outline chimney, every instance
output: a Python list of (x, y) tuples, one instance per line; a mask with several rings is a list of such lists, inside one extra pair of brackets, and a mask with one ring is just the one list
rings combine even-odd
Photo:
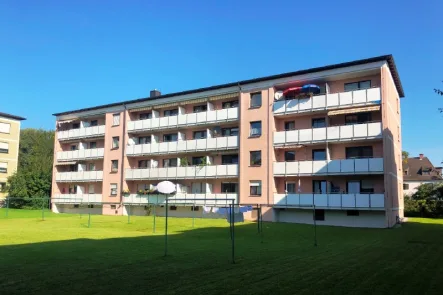
[(421, 153), (422, 154), (419, 154), (420, 161), (421, 160), (423, 160), (424, 156), (425, 155)]
[(150, 98), (161, 96), (161, 92), (159, 90), (155, 89), (153, 90), (151, 90), (150, 93)]

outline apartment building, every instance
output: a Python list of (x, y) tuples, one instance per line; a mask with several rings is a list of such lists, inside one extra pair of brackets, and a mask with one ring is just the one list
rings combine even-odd
[[(362, 227), (391, 227), (403, 214), (400, 100), (404, 95), (393, 57), (389, 55), (349, 62), (163, 95), (157, 90), (151, 91), (150, 97), (55, 114), (57, 122), (52, 200), (54, 212), (77, 212), (84, 203), (99, 214), (146, 214), (150, 204), (159, 204), (157, 214), (163, 214), (166, 197), (155, 193), (155, 185), (164, 179), (176, 183), (177, 193), (168, 197), (172, 216), (191, 216), (204, 205), (222, 206), (234, 199), (236, 204), (262, 205), (264, 221), (293, 222)], [(285, 90), (313, 83), (320, 89), (314, 94), (297, 96), (283, 95)], [(253, 211), (247, 218), (255, 218)]]
[(18, 164), (19, 145), (20, 133), (20, 125), (22, 120), (25, 120), (25, 118), (13, 115), (0, 112), (0, 199), (4, 199), (7, 195), (3, 191), (7, 181), (7, 178), (15, 172), (17, 168)]

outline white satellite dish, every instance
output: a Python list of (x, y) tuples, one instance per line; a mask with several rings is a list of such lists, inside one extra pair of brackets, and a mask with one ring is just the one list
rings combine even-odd
[(283, 91), (277, 91), (276, 93), (275, 91), (274, 98), (276, 101), (280, 99), (283, 95)]
[(169, 181), (163, 181), (157, 184), (157, 188), (158, 192), (165, 194), (170, 194), (176, 191), (176, 185), (173, 183)]

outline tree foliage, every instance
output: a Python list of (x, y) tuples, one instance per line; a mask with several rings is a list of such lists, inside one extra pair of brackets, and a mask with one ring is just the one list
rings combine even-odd
[[(51, 192), (52, 176), (53, 151), (54, 137), (54, 131), (48, 131), (40, 129), (34, 129), (30, 128), (21, 130), (20, 138), (18, 170), (8, 178), (6, 190), (10, 198), (26, 198), (49, 197)], [(12, 199), (10, 201), (11, 207), (32, 207), (33, 202), (25, 202)]]
[(428, 184), (423, 184), (418, 187), (416, 192), (410, 197), (405, 197), (405, 213), (407, 216), (414, 217), (420, 216), (421, 217), (430, 217), (432, 218), (443, 217), (443, 184), (439, 184), (427, 183)]
[(402, 159), (403, 163), (407, 163), (408, 161), (409, 156), (409, 152), (405, 151), (402, 151)]

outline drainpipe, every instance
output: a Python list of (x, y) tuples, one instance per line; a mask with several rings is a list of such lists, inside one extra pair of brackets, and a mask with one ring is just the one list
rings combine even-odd
[[(241, 87), (240, 83), (238, 83), (239, 101), (238, 105), (239, 123), (240, 124), (239, 129), (239, 136), (238, 134), (239, 142), (239, 161), (237, 162), (241, 163), (241, 159), (242, 159), (241, 154), (242, 154), (241, 149), (240, 139), (241, 139), (241, 97)], [(238, 177), (239, 183), (238, 187), (239, 187), (237, 204), (240, 204), (241, 194), (240, 188), (241, 172), (241, 164), (240, 164), (238, 169), (239, 173)]]
[(124, 162), (126, 142), (126, 123), (127, 125), (126, 118), (126, 113), (127, 109), (126, 104), (124, 104), (123, 123), (122, 143), (122, 147), (121, 167), (120, 190), (120, 206), (124, 206), (122, 204), (123, 198), (122, 193), (123, 189), (124, 173)]
[[(269, 141), (270, 143), (270, 112), (269, 108), (270, 96), (270, 92), (268, 87), (268, 100), (267, 119), (267, 144), (266, 142), (268, 155), (267, 176), (268, 189), (267, 194), (267, 204), (268, 208), (270, 204), (269, 196), (270, 182), (269, 184), (270, 169), (270, 165), (269, 161), (271, 158), (271, 151), (269, 145), (270, 147)], [(273, 146), (272, 144), (272, 148), (274, 148)]]

